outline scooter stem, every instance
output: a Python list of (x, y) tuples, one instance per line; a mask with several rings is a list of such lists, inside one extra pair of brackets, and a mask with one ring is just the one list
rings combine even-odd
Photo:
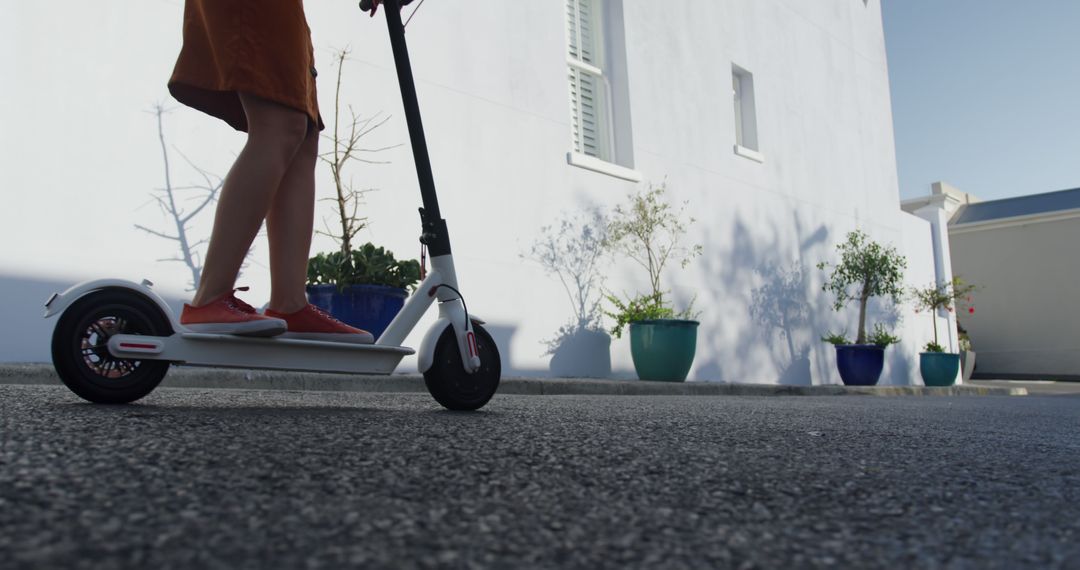
[(421, 241), (427, 244), (433, 258), (451, 253), (445, 221), (441, 218), (427, 145), (421, 118), (416, 90), (400, 12), (401, 5), (400, 0), (385, 0), (384, 5), (392, 49), (417, 172), (423, 205), (421, 212), (423, 231)]

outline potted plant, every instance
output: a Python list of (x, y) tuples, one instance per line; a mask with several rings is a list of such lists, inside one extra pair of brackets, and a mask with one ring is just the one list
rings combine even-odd
[[(954, 384), (960, 369), (960, 354), (948, 352), (939, 343), (937, 328), (937, 318), (942, 311), (953, 312), (958, 300), (962, 298), (970, 299), (970, 295), (977, 287), (966, 283), (957, 276), (951, 282), (937, 283), (911, 290), (916, 303), (917, 312), (924, 310), (929, 312), (933, 325), (934, 341), (926, 344), (924, 352), (920, 353), (920, 372), (926, 386), (950, 386)], [(969, 312), (974, 313), (974, 306), (968, 305)]]
[(818, 263), (818, 268), (824, 270), (832, 266), (832, 271), (822, 289), (835, 295), (834, 310), (841, 311), (848, 302), (857, 301), (859, 308), (857, 336), (853, 343), (842, 335), (828, 334), (822, 339), (835, 345), (838, 370), (844, 383), (848, 385), (875, 385), (879, 379), (884, 363), (884, 348), (900, 340), (891, 336), (880, 323), (873, 329), (873, 335), (868, 337), (866, 330), (867, 306), (870, 299), (877, 296), (888, 296), (898, 303), (903, 293), (901, 284), (907, 263), (905, 257), (901, 255), (891, 246), (886, 247), (872, 240), (862, 231), (856, 230), (848, 233), (846, 241), (836, 247), (840, 255), (840, 262), (834, 265), (827, 262)]
[(420, 280), (420, 264), (415, 260), (398, 261), (391, 252), (369, 243), (347, 253), (340, 251), (319, 254), (309, 260), (307, 286), (309, 302), (328, 312), (341, 321), (371, 333), (376, 339), (384, 331), (403, 306), (405, 299)]
[(625, 326), (629, 326), (632, 356), (638, 377), (643, 380), (684, 382), (695, 357), (698, 323), (690, 307), (678, 312), (666, 298), (661, 283), (662, 271), (669, 262), (678, 262), (683, 269), (704, 250), (698, 244), (685, 249), (679, 243), (693, 217), (683, 223), (682, 217), (686, 204), (676, 213), (666, 199), (666, 183), (629, 196), (627, 204), (617, 206), (609, 224), (605, 249), (616, 255), (626, 256), (647, 271), (651, 289), (650, 293), (631, 296), (624, 300), (611, 293), (605, 295), (615, 310), (603, 312), (617, 322), (611, 333), (620, 339)]
[(370, 243), (354, 248), (354, 238), (366, 225), (366, 219), (356, 216), (362, 197), (368, 190), (356, 190), (342, 173), (351, 161), (357, 160), (360, 153), (374, 151), (360, 147), (361, 138), (385, 123), (388, 117), (376, 122), (377, 116), (363, 120), (350, 108), (351, 121), (344, 130), (341, 125), (340, 98), (342, 71), (349, 52), (346, 48), (336, 53), (338, 70), (332, 134), (325, 135), (333, 147), (319, 158), (329, 166), (334, 180), (335, 196), (325, 199), (335, 203), (335, 222), (333, 230), (324, 220), (326, 231), (316, 232), (331, 238), (338, 244), (338, 250), (328, 253), (320, 253), (309, 259), (306, 288), (310, 303), (326, 311), (343, 322), (370, 332), (378, 338), (402, 307), (409, 292), (421, 278), (420, 263), (414, 260), (398, 261), (391, 252)]

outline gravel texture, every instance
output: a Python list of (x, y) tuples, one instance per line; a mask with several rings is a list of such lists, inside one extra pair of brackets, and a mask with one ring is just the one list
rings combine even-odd
[(274, 392), (161, 388), (136, 405), (88, 405), (59, 386), (0, 386), (0, 567), (15, 568), (614, 568), (632, 567), (713, 568), (843, 567), (848, 568), (1080, 568), (1080, 397), (944, 397), (936, 398), (532, 396), (499, 395), (479, 413), (447, 413), (425, 394)]

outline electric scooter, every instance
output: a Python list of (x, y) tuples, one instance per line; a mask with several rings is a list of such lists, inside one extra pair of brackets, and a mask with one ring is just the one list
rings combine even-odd
[(477, 410), (486, 404), (497, 390), (501, 375), (500, 357), (496, 345), (478, 318), (470, 315), (458, 287), (446, 222), (440, 214), (399, 7), (412, 0), (384, 0), (384, 6), (422, 197), (420, 242), (430, 251), (432, 268), (375, 344), (365, 345), (309, 340), (251, 337), (193, 332), (182, 325), (147, 279), (139, 283), (114, 278), (78, 283), (62, 293), (51, 295), (45, 304), (45, 317), (60, 316), (53, 333), (51, 348), (54, 366), (64, 384), (80, 397), (95, 403), (129, 403), (147, 395), (159, 384), (173, 363), (197, 366), (390, 375), (404, 357), (417, 352), (400, 344), (437, 299), (439, 318), (423, 337), (418, 354), (418, 367), (433, 398), (451, 410)]

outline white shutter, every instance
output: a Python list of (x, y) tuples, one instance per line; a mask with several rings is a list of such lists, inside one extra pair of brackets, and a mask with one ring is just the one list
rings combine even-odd
[(567, 7), (568, 40), (569, 46), (569, 56), (574, 59), (579, 59), (579, 52), (578, 47), (580, 43), (578, 27), (579, 12), (578, 5), (578, 0), (567, 0)]
[(600, 113), (600, 100), (599, 89), (602, 82), (599, 78), (585, 71), (579, 71), (579, 90), (581, 121), (580, 152), (592, 156), (603, 158), (601, 154)]
[(602, 71), (597, 65), (599, 54), (598, 14), (593, 0), (567, 0), (569, 51), (569, 75), (574, 151), (606, 160), (606, 141), (609, 135), (606, 131), (605, 111), (606, 85)]
[(734, 71), (732, 76), (733, 82), (734, 115), (735, 119), (735, 126), (736, 144), (740, 146), (744, 146), (743, 133), (743, 124), (744, 120), (742, 104), (742, 83), (740, 75)]

